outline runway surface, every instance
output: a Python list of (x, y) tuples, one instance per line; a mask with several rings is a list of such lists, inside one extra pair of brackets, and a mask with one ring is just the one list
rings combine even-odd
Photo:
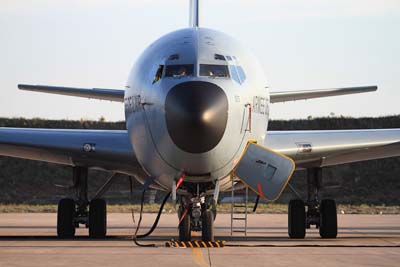
[[(137, 247), (131, 240), (134, 228), (130, 214), (108, 214), (108, 237), (103, 240), (94, 240), (87, 238), (87, 229), (78, 229), (76, 239), (61, 240), (56, 237), (56, 214), (39, 214), (0, 214), (0, 266), (117, 266), (260, 266), (350, 266), (400, 266), (400, 215), (339, 215), (339, 234), (337, 239), (321, 239), (316, 229), (308, 230), (306, 240), (292, 240), (287, 237), (287, 215), (261, 214), (249, 214), (247, 238), (237, 233), (234, 238), (230, 236), (230, 214), (218, 214), (215, 224), (216, 239), (226, 240), (226, 248), (165, 248), (165, 242), (172, 239), (177, 239), (177, 227), (178, 219), (176, 214), (164, 214), (161, 218), (159, 226), (150, 238), (139, 241), (144, 244), (156, 244), (156, 247)], [(142, 225), (144, 226), (141, 232), (145, 232), (152, 224), (156, 214), (144, 214)], [(194, 233), (195, 238), (200, 238), (200, 233)]]

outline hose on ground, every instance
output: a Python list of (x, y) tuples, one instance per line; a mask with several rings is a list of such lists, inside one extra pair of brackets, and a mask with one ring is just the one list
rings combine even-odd
[[(135, 233), (133, 237), (133, 241), (137, 246), (146, 247), (155, 247), (155, 244), (141, 244), (137, 242), (137, 239), (144, 238), (148, 236), (154, 231), (157, 226), (164, 207), (164, 206), (171, 194), (171, 192), (168, 193), (164, 198), (159, 210), (156, 218), (152, 226), (148, 232), (144, 234), (138, 235), (138, 233), (141, 224), (143, 211), (144, 201), (146, 189), (144, 189), (142, 193), (141, 201), (141, 205), (138, 223), (136, 229)], [(132, 217), (134, 216), (133, 213), (133, 208), (132, 211)]]

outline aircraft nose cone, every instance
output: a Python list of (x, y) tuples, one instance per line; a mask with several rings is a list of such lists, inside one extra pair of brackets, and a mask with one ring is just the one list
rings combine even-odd
[(225, 131), (228, 115), (228, 100), (224, 91), (217, 85), (207, 82), (194, 81), (182, 83), (175, 86), (168, 92), (165, 103), (166, 119), (167, 128), (170, 136), (174, 143), (182, 150), (191, 153), (204, 153), (214, 148), (221, 140)]

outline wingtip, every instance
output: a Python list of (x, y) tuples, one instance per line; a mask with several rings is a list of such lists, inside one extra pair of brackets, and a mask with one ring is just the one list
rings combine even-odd
[(367, 92), (374, 92), (378, 90), (378, 86), (376, 85), (371, 85), (367, 86), (364, 86), (359, 88), (364, 88), (364, 90), (362, 91)]
[(18, 83), (17, 88), (21, 90), (28, 89), (26, 88), (30, 85), (24, 84), (19, 84)]

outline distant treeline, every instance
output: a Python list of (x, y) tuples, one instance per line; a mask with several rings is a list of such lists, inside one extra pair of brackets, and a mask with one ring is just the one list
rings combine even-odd
[[(269, 130), (323, 130), (346, 129), (363, 129), (386, 128), (400, 128), (400, 115), (396, 116), (391, 116), (372, 118), (359, 118), (337, 117), (328, 117), (292, 120), (273, 120), (269, 121)], [(125, 122), (121, 121), (117, 122), (106, 122), (104, 118), (99, 119), (98, 121), (84, 120), (48, 120), (37, 118), (30, 119), (20, 118), (0, 118), (0, 127), (12, 127), (35, 128), (86, 129), (126, 129)]]
[[(348, 164), (324, 168), (324, 184), (326, 188), (322, 193), (322, 197), (335, 198), (339, 203), (354, 204), (375, 204), (400, 205), (400, 157)], [(54, 184), (71, 184), (71, 167), (6, 157), (0, 157), (0, 203), (16, 203), (43, 204), (56, 203), (61, 198), (74, 192), (54, 186)], [(345, 129), (392, 128), (400, 128), (400, 116), (388, 116), (377, 118), (354, 118), (336, 117), (295, 120), (278, 120), (270, 121), (269, 130), (322, 130)], [(125, 122), (107, 122), (103, 119), (98, 121), (46, 120), (36, 118), (32, 119), (16, 118), (0, 118), (0, 127), (49, 128), (80, 129), (125, 129)], [(125, 203), (129, 200), (129, 184), (127, 179), (122, 178), (119, 182), (115, 184), (107, 195), (108, 200), (112, 202)], [(95, 192), (107, 178), (109, 174), (99, 171), (91, 171), (89, 185), (91, 195)], [(295, 172), (292, 182), (294, 186), (301, 194), (305, 195), (305, 171)], [(287, 189), (278, 202), (285, 203), (295, 196)], [(158, 193), (158, 198), (161, 198), (163, 193)], [(139, 198), (135, 196), (135, 203)]]

